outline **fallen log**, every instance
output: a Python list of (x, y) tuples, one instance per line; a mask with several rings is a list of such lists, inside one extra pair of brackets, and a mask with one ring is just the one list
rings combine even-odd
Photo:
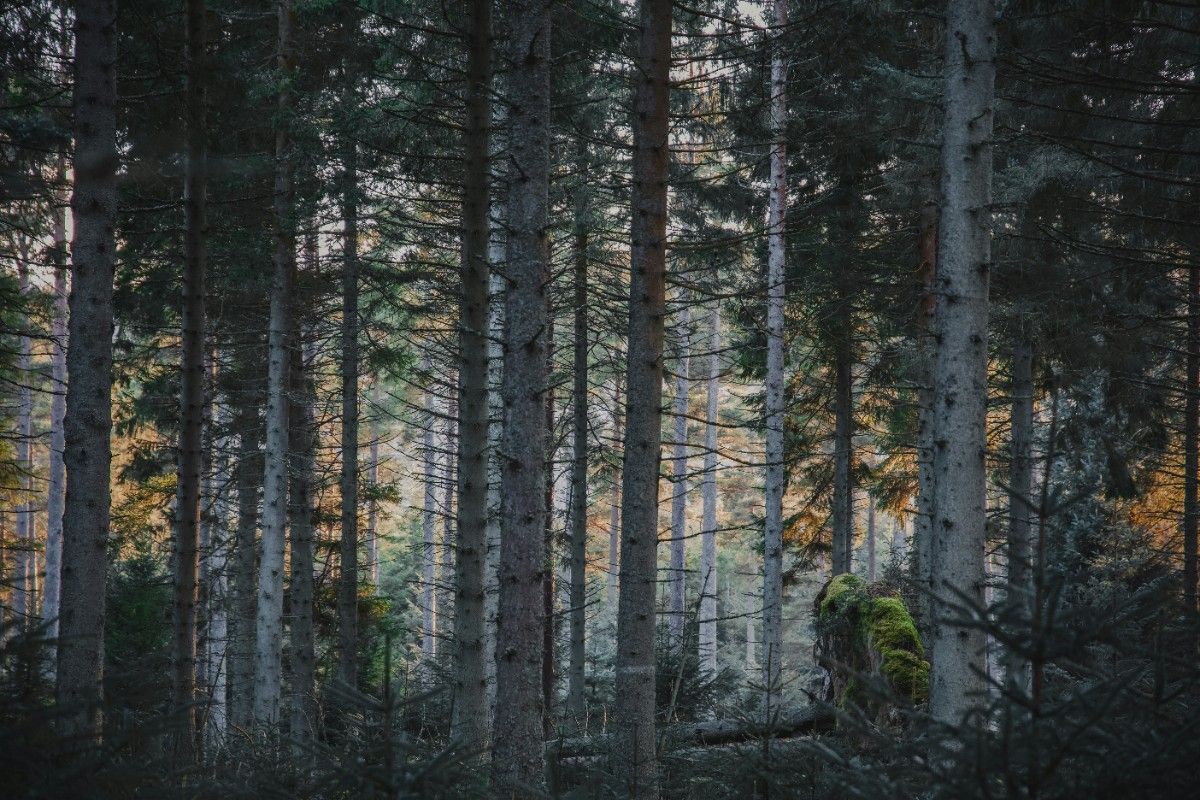
[[(666, 726), (659, 730), (660, 741), (667, 747), (714, 746), (771, 738), (783, 739), (831, 730), (834, 726), (836, 716), (828, 707), (806, 706), (801, 708), (782, 711), (769, 721), (732, 719), (709, 720)], [(599, 735), (565, 738), (549, 742), (546, 746), (547, 758), (554, 760), (591, 754), (605, 749), (612, 737), (611, 733)]]

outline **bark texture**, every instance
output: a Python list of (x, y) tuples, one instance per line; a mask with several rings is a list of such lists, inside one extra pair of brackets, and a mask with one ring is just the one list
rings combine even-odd
[(938, 350), (935, 373), (934, 506), (932, 569), (935, 594), (931, 659), (930, 711), (936, 721), (956, 724), (982, 700), (986, 640), (982, 630), (957, 623), (964, 601), (982, 606), (985, 580), (987, 339), (992, 157), (992, 111), (994, 91), (995, 14), (993, 0), (950, 0), (946, 17), (943, 137), (941, 155), (941, 206), (936, 287), (940, 299), (937, 311)]
[(615, 722), (618, 735), (615, 772), (631, 799), (646, 800), (658, 797), (655, 725), (655, 614), (657, 581), (658, 485), (660, 458), (666, 246), (669, 82), (672, 18), (671, 0), (641, 0), (640, 31), (635, 70), (636, 80), (633, 124), (631, 258), (626, 421), (622, 498), (622, 525)]
[[(606, 585), (606, 608), (615, 613), (617, 607), (619, 586), (621, 490), (621, 474), (615, 473), (611, 480), (609, 531), (608, 565)], [(614, 448), (623, 449), (623, 404), (620, 377), (615, 384), (612, 443)]]
[(308, 358), (299, 346), (291, 349), (291, 398), (289, 412), (289, 504), (290, 572), (289, 613), (290, 618), (291, 738), (302, 746), (313, 738), (318, 719), (315, 672), (314, 587), (314, 508), (316, 424), (313, 411), (314, 387), (308, 371)]
[[(45, 578), (43, 588), (43, 617), (47, 625), (47, 636), (54, 643), (51, 658), (56, 659), (62, 562), (62, 542), (65, 493), (65, 470), (63, 460), (65, 443), (64, 426), (67, 374), (68, 277), (65, 210), (55, 208), (53, 225), (54, 307), (51, 325), (51, 365), (52, 393), (50, 411), (50, 438), (45, 566)], [(59, 179), (65, 182), (65, 161), (59, 168)]]
[(66, 712), (61, 732), (86, 738), (99, 738), (104, 652), (105, 584), (110, 511), (111, 420), (113, 292), (118, 157), (116, 147), (116, 0), (80, 0), (75, 5), (75, 54), (73, 73), (74, 192), (71, 203), (73, 217), (72, 272), (67, 363), (70, 378), (66, 393), (64, 462), (67, 476), (63, 526), (63, 552), (56, 701)]
[(853, 463), (854, 407), (852, 369), (852, 356), (848, 325), (837, 333), (834, 370), (835, 374), (835, 409), (834, 475), (832, 521), (832, 570), (834, 576), (851, 572), (853, 568), (853, 500), (854, 496)]
[(771, 137), (768, 230), (766, 387), (765, 392), (765, 496), (762, 681), (766, 693), (764, 711), (769, 716), (778, 711), (781, 692), (781, 668), (783, 632), (782, 608), (783, 602), (782, 564), (783, 556), (783, 530), (782, 507), (786, 476), (784, 459), (785, 365), (784, 321), (785, 303), (785, 232), (787, 207), (786, 96), (787, 57), (780, 39), (787, 25), (787, 2), (776, 0), (773, 4), (773, 19), (770, 121)]
[(681, 308), (678, 324), (679, 352), (676, 369), (672, 415), (673, 429), (671, 487), (672, 491), (668, 623), (671, 647), (676, 648), (682, 646), (685, 615), (686, 573), (686, 526), (688, 463), (688, 428), (690, 343), (690, 295), (685, 291), (680, 298)]
[(544, 2), (524, 0), (510, 4), (507, 96), (510, 119), (506, 260), (505, 359), (503, 379), (504, 429), (501, 449), (502, 459), (500, 590), (498, 612), (496, 729), (505, 733), (493, 739), (492, 790), (497, 798), (525, 797), (540, 790), (544, 784), (543, 733), (542, 663), (543, 599), (546, 447), (545, 408), (547, 349), (546, 289), (550, 278), (547, 245), (550, 124), (549, 8)]
[[(430, 677), (433, 660), (436, 654), (437, 616), (436, 567), (437, 563), (436, 550), (436, 466), (435, 435), (436, 416), (433, 391), (427, 389), (424, 399), (424, 412), (425, 420), (422, 438), (423, 470), (422, 554), (421, 606), (422, 610), (422, 655), (424, 663), (424, 677)], [(426, 359), (422, 371), (429, 374), (430, 365)]]
[(1186, 607), (1191, 610), (1197, 609), (1197, 531), (1200, 524), (1200, 499), (1198, 493), (1200, 462), (1200, 266), (1193, 265), (1189, 269), (1187, 308), (1186, 390), (1184, 432), (1185, 438), (1185, 464), (1183, 532), (1184, 558), (1184, 596)]
[(259, 494), (263, 472), (261, 448), (264, 428), (259, 414), (260, 392), (245, 388), (241, 393), (234, 422), (239, 438), (239, 450), (235, 473), (238, 497), (237, 528), (233, 562), (233, 591), (231, 607), (228, 683), (229, 725), (245, 730), (252, 722), (255, 623), (258, 603), (256, 581), (257, 553), (257, 531), (259, 519)]
[[(254, 720), (266, 730), (273, 729), (279, 721), (281, 690), (283, 627), (283, 584), (287, 491), (288, 409), (287, 397), (289, 362), (288, 348), (291, 329), (291, 282), (294, 265), (294, 249), (292, 163), (293, 154), (289, 133), (292, 98), (286, 79), (278, 98), (278, 126), (276, 131), (274, 205), (275, 246), (270, 303), (261, 554), (259, 569), (254, 665)], [(291, 76), (294, 13), (291, 0), (278, 0), (278, 69), (282, 76)]]

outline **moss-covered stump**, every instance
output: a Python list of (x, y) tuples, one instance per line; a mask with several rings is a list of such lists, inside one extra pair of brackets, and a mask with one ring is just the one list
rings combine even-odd
[(834, 576), (822, 589), (814, 602), (817, 636), (814, 652), (817, 662), (825, 671), (824, 700), (843, 707), (851, 703), (885, 716), (895, 702), (923, 703), (928, 695), (929, 666), (913, 618), (898, 595), (882, 587), (871, 586), (853, 573)]

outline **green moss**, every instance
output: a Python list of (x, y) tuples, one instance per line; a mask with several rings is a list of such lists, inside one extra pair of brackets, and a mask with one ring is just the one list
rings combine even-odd
[[(897, 694), (918, 703), (927, 700), (929, 669), (914, 621), (901, 599), (895, 596), (872, 597), (866, 581), (852, 574), (842, 574), (831, 579), (817, 600), (818, 629), (825, 632), (828, 645), (833, 648), (834, 658), (852, 673), (878, 671)], [(860, 688), (853, 675), (845, 675), (843, 687), (837, 698), (838, 705), (859, 701)]]
[(878, 651), (880, 659), (880, 671), (888, 680), (896, 692), (905, 696), (915, 702), (922, 702), (927, 698), (929, 665), (924, 659), (924, 652), (914, 621), (901, 600), (895, 597), (881, 597), (869, 599), (867, 619), (868, 645)]

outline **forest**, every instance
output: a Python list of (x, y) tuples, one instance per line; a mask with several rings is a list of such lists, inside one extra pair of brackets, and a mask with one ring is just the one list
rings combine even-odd
[(1189, 0), (0, 0), (0, 798), (659, 800), (1200, 798), (1200, 578), (1200, 6)]

